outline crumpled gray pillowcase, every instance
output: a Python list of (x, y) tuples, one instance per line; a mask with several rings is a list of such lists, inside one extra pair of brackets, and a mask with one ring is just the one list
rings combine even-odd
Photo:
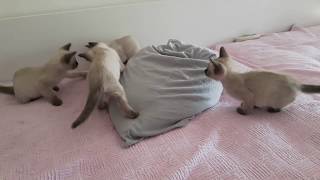
[[(190, 45), (186, 48), (181, 42), (174, 40), (165, 45), (156, 47), (147, 47), (143, 49), (129, 61), (121, 79), (121, 82), (127, 94), (129, 104), (136, 110), (140, 112), (140, 116), (134, 120), (125, 118), (117, 106), (113, 103), (110, 104), (110, 111), (111, 119), (117, 131), (123, 140), (126, 148), (137, 143), (145, 138), (161, 134), (176, 128), (184, 126), (196, 115), (217, 104), (220, 98), (223, 89), (221, 83), (211, 80), (205, 76), (204, 71), (209, 62), (209, 58), (214, 56), (213, 52), (207, 49)], [(193, 56), (198, 58), (182, 57), (176, 57), (179, 50), (187, 56)], [(174, 49), (178, 46), (182, 48)]]

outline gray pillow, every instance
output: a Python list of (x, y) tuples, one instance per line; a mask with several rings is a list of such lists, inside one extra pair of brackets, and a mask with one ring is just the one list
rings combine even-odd
[(134, 120), (125, 118), (114, 103), (110, 103), (110, 111), (111, 119), (117, 131), (127, 147), (136, 143), (148, 137), (154, 136), (185, 125), (191, 120), (193, 116), (213, 106), (218, 102), (222, 92), (222, 84), (205, 77), (204, 71), (209, 62), (209, 58), (215, 57), (215, 53), (206, 48), (202, 48), (191, 45), (186, 45), (176, 40), (169, 40), (168, 44), (156, 47), (153, 46), (144, 48), (129, 61), (121, 79), (121, 82), (126, 92), (130, 105), (136, 110), (140, 112), (140, 116)]

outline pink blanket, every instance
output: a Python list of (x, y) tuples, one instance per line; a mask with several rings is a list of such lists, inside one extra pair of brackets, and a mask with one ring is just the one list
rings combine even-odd
[[(114, 179), (211, 179), (320, 179), (320, 96), (301, 94), (296, 101), (282, 112), (277, 114), (271, 114), (261, 111), (257, 111), (249, 116), (242, 116), (236, 113), (235, 109), (238, 103), (226, 95), (222, 97), (221, 103), (216, 107), (195, 118), (188, 126), (142, 142), (128, 149), (121, 148), (121, 141), (112, 126), (107, 113), (95, 111), (88, 121), (75, 131), (70, 129), (71, 122), (77, 117), (85, 101), (86, 91), (85, 83), (81, 80), (74, 82), (64, 82), (61, 94), (65, 104), (61, 107), (53, 107), (46, 102), (39, 101), (26, 105), (20, 105), (10, 96), (0, 95), (0, 179), (11, 180), (21, 179), (26, 180), (73, 180), (84, 179), (89, 180)], [(235, 59), (251, 68), (262, 68), (287, 73), (306, 83), (320, 84), (320, 26), (302, 29), (291, 32), (272, 34), (257, 40), (225, 45)]]

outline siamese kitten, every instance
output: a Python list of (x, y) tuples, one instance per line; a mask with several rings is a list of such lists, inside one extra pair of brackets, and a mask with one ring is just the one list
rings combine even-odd
[(237, 112), (243, 115), (245, 115), (250, 112), (254, 108), (263, 107), (267, 108), (268, 112), (275, 113), (280, 112), (282, 108), (292, 103), (295, 99), (298, 91), (306, 93), (320, 93), (320, 86), (301, 84), (288, 76), (266, 71), (253, 71), (245, 73), (237, 73), (232, 71), (230, 64), (231, 58), (223, 47), (220, 48), (220, 57), (216, 60), (210, 62), (205, 72), (206, 75), (211, 78), (222, 82), (224, 89), (233, 97), (242, 101), (241, 106), (237, 108)]
[(12, 95), (16, 97), (19, 102), (24, 103), (39, 99), (41, 96), (48, 100), (51, 104), (55, 106), (59, 106), (63, 103), (61, 99), (56, 95), (55, 91), (57, 91), (60, 89), (56, 86), (62, 79), (66, 77), (71, 78), (82, 77), (86, 77), (86, 72), (70, 72), (68, 71), (74, 69), (79, 65), (75, 58), (76, 51), (70, 52), (71, 43), (69, 43), (60, 48), (57, 54), (47, 62), (44, 66), (40, 67), (29, 67), (18, 70), (14, 75), (13, 80), (13, 86), (0, 86), (0, 92)]
[(119, 55), (114, 49), (103, 43), (90, 42), (87, 46), (89, 49), (86, 53), (78, 55), (82, 57), (91, 62), (88, 74), (89, 86), (89, 94), (84, 108), (77, 120), (72, 123), (72, 128), (75, 128), (81, 124), (87, 119), (94, 109), (97, 103), (99, 104), (99, 109), (106, 109), (108, 105), (110, 99), (115, 100), (119, 106), (124, 112), (127, 117), (133, 119), (138, 117), (139, 113), (134, 110), (128, 103), (125, 92), (122, 86), (119, 81), (120, 77), (120, 72), (123, 72), (124, 66), (120, 59)]
[(126, 64), (130, 58), (136, 54), (140, 49), (140, 46), (137, 40), (131, 36), (124, 36), (124, 37), (114, 40), (111, 42), (109, 44), (110, 47), (116, 50), (119, 55), (122, 62), (122, 63)]

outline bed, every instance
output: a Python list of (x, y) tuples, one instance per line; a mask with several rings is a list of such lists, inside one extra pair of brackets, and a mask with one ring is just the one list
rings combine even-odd
[[(242, 179), (320, 179), (320, 95), (309, 95), (301, 94), (293, 104), (280, 113), (274, 115), (259, 110), (249, 116), (242, 116), (236, 113), (235, 109), (239, 102), (232, 99), (227, 94), (223, 94), (219, 105), (195, 117), (188, 126), (170, 132), (144, 141), (129, 148), (125, 149), (121, 146), (121, 140), (115, 131), (107, 113), (95, 111), (86, 124), (76, 130), (71, 130), (70, 125), (80, 112), (85, 101), (86, 92), (85, 83), (80, 81), (65, 81), (61, 86), (64, 92), (60, 94), (64, 100), (64, 107), (53, 107), (43, 100), (20, 106), (11, 96), (0, 95), (0, 179), (11, 180), (19, 179), (28, 180), (41, 179), (45, 180), (102, 179)], [(223, 45), (236, 61), (234, 66), (240, 71), (245, 71), (251, 69), (262, 69), (271, 70), (288, 74), (305, 83), (320, 84), (320, 26), (305, 28), (295, 28), (289, 32), (275, 33), (265, 35), (259, 39), (237, 43), (216, 44), (215, 49)]]

